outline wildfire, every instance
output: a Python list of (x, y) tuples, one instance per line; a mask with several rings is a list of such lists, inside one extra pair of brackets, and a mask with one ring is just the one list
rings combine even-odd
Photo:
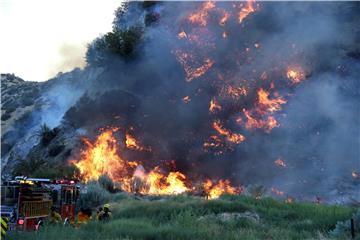
[(230, 13), (229, 13), (225, 11), (224, 10), (224, 14), (222, 18), (220, 19), (219, 24), (219, 25), (224, 26), (228, 19), (229, 19), (230, 15)]
[(279, 190), (280, 189), (278, 189), (274, 187), (272, 187), (271, 190), (273, 193), (279, 196), (283, 196), (284, 194), (284, 192)]
[(353, 170), (351, 174), (353, 178), (359, 178), (359, 173), (355, 171), (354, 172)]
[(189, 96), (186, 96), (182, 98), (183, 102), (187, 104), (188, 103), (192, 100), (191, 99)]
[(204, 141), (203, 147), (205, 151), (208, 151), (208, 149), (212, 149), (216, 151), (213, 152), (218, 155), (223, 154), (222, 147), (224, 147), (224, 145), (221, 139), (216, 135), (211, 135), (209, 141), (205, 142)]
[(185, 175), (179, 172), (171, 172), (166, 176), (160, 172), (158, 167), (157, 167), (148, 174), (146, 180), (146, 187), (141, 192), (145, 194), (166, 195), (179, 194), (190, 190), (185, 184), (186, 179)]
[(283, 160), (279, 158), (280, 159), (275, 160), (274, 163), (278, 166), (284, 168), (286, 167), (286, 165), (284, 161), (285, 160)]
[(259, 107), (258, 111), (261, 112), (266, 111), (271, 113), (277, 111), (281, 110), (281, 105), (286, 103), (286, 100), (281, 97), (278, 97), (273, 99), (269, 99), (269, 95), (271, 94), (262, 88), (261, 87), (258, 91), (258, 103)]
[(235, 87), (230, 85), (226, 85), (228, 86), (223, 87), (221, 91), (221, 95), (225, 97), (230, 97), (237, 100), (238, 99), (243, 96), (246, 96), (247, 94), (247, 89), (244, 87)]
[(304, 80), (305, 78), (305, 74), (303, 70), (299, 67), (288, 67), (286, 75), (287, 77), (292, 83), (297, 84)]
[(231, 131), (227, 129), (222, 126), (219, 120), (217, 120), (213, 122), (213, 127), (220, 135), (225, 136), (228, 141), (233, 143), (238, 144), (244, 141), (245, 139), (244, 135), (232, 133)]
[(211, 98), (209, 109), (210, 112), (213, 113), (217, 110), (220, 111), (222, 109), (221, 105), (219, 105), (215, 99), (214, 97), (212, 100)]
[[(86, 181), (99, 178), (101, 175), (106, 174), (112, 179), (119, 182), (125, 183), (129, 182), (129, 178), (130, 172), (137, 164), (133, 162), (129, 162), (125, 161), (119, 156), (117, 146), (117, 142), (113, 134), (118, 129), (115, 128), (103, 131), (97, 138), (94, 144), (92, 144), (89, 139), (84, 139), (85, 144), (89, 147), (87, 149), (82, 151), (81, 154), (80, 160), (74, 163), (78, 169), (79, 169), (83, 179)], [(129, 187), (126, 183), (124, 188), (128, 189)]]
[(135, 150), (141, 150), (139, 151), (146, 150), (150, 151), (150, 148), (146, 148), (139, 145), (138, 141), (131, 135), (127, 133), (126, 133), (125, 137), (126, 137), (125, 143), (127, 148)]
[[(265, 130), (265, 132), (270, 133), (272, 129), (279, 126), (276, 119), (272, 116), (268, 116), (265, 120), (263, 119), (257, 119), (252, 116), (250, 112), (244, 109), (243, 108), (243, 112), (245, 116), (247, 121), (246, 120), (245, 127), (248, 129), (260, 129), (260, 128)], [(240, 117), (237, 121), (240, 123), (242, 122)]]
[(290, 204), (294, 202), (294, 198), (289, 196), (290, 197), (287, 197), (286, 201), (285, 199), (285, 203), (286, 203)]
[(190, 22), (193, 24), (198, 24), (201, 26), (205, 26), (207, 25), (208, 11), (214, 8), (215, 8), (215, 3), (211, 1), (209, 1), (203, 3), (201, 8), (196, 12), (195, 12), (188, 17), (189, 22)]
[(179, 33), (178, 36), (180, 39), (188, 37), (187, 36), (187, 35), (185, 31), (183, 31)]
[(178, 60), (182, 65), (184, 69), (186, 77), (186, 81), (190, 82), (190, 81), (203, 75), (213, 66), (214, 62), (214, 61), (209, 58), (205, 58), (199, 67), (199, 65), (198, 61), (196, 61), (193, 55), (182, 51), (178, 50), (174, 52)]
[[(121, 183), (122, 189), (129, 192), (135, 192), (144, 194), (163, 195), (169, 195), (180, 194), (185, 192), (192, 191), (191, 185), (191, 181), (187, 179), (186, 175), (178, 171), (171, 171), (166, 173), (158, 166), (147, 172), (141, 164), (137, 162), (130, 162), (126, 161), (120, 157), (117, 140), (113, 134), (118, 131), (117, 127), (112, 129), (104, 130), (97, 137), (93, 144), (88, 138), (83, 138), (87, 148), (81, 151), (81, 158), (77, 161), (72, 161), (80, 171), (82, 178), (86, 182), (92, 179), (97, 180), (101, 175), (106, 174), (115, 182)], [(242, 192), (237, 188), (231, 186), (230, 181), (226, 180), (219, 180), (218, 184), (214, 184), (208, 179), (204, 184), (204, 188), (211, 199), (215, 198), (224, 193), (235, 194)], [(141, 150), (135, 138), (126, 133), (125, 145), (136, 150)]]
[(246, 4), (245, 5), (244, 7), (243, 5), (239, 13), (239, 18), (238, 16), (239, 23), (243, 23), (242, 22), (248, 15), (252, 13), (256, 10), (254, 6), (255, 0), (247, 0)]
[(208, 179), (203, 183), (203, 187), (208, 197), (208, 199), (215, 199), (220, 197), (221, 195), (226, 194), (240, 194), (242, 190), (242, 189), (231, 186), (231, 184), (229, 180), (219, 180), (217, 184), (213, 183), (212, 181)]

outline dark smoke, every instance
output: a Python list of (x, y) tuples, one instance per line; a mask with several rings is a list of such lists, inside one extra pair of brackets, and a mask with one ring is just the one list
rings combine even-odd
[[(161, 2), (145, 7), (143, 3), (130, 2), (127, 12), (118, 15), (114, 22), (114, 29), (128, 29), (134, 26), (144, 28), (142, 40), (136, 47), (137, 54), (129, 59), (119, 55), (100, 52), (91, 52), (98, 59), (103, 59), (103, 72), (92, 82), (83, 82), (87, 90), (77, 103), (66, 112), (63, 122), (77, 129), (84, 129), (94, 137), (97, 129), (106, 126), (118, 126), (122, 134), (132, 127), (134, 135), (141, 140), (142, 144), (153, 148), (151, 153), (129, 153), (124, 149), (122, 155), (131, 160), (141, 160), (145, 166), (153, 166), (164, 160), (176, 160), (177, 169), (191, 177), (227, 178), (236, 184), (260, 184), (270, 187), (274, 186), (292, 195), (308, 198), (318, 195), (327, 198), (338, 197), (342, 190), (354, 197), (359, 196), (359, 182), (351, 177), (351, 171), (360, 171), (359, 136), (359, 99), (360, 95), (359, 76), (360, 5), (356, 2), (321, 2), (317, 3), (283, 2), (261, 2), (257, 11), (251, 14), (239, 25), (237, 16), (232, 15), (223, 27), (218, 24), (221, 11), (209, 11), (207, 26), (191, 25), (185, 18), (202, 6), (201, 2)], [(242, 108), (251, 109), (257, 97), (256, 93), (259, 88), (270, 89), (270, 81), (274, 81), (277, 91), (289, 101), (281, 110), (273, 115), (281, 125), (268, 133), (261, 129), (249, 130), (235, 122), (242, 113)], [(215, 132), (211, 125), (217, 118), (231, 132), (243, 134), (247, 139), (238, 145), (226, 143), (221, 155), (212, 150), (204, 151), (203, 145)], [(184, 69), (174, 54), (179, 50), (186, 50), (195, 56), (195, 66), (206, 56), (214, 60), (214, 65), (202, 76), (187, 83)], [(220, 95), (224, 81), (219, 79), (220, 73), (228, 84), (249, 87), (248, 95), (234, 101)], [(284, 74), (286, 67), (294, 64), (301, 66), (306, 71), (306, 80), (297, 86), (291, 85)], [(191, 44), (178, 38), (178, 33), (182, 31), (196, 33), (199, 38), (197, 43)], [(234, 13), (239, 2), (216, 2), (216, 7)], [(214, 114), (209, 113), (209, 102), (215, 96), (224, 109)], [(286, 169), (279, 169), (273, 162), (279, 158), (284, 159), (287, 165)], [(258, 78), (263, 71), (268, 71), (268, 82)], [(189, 95), (191, 100), (187, 105), (181, 100)], [(227, 40), (222, 37), (223, 30), (228, 33)], [(98, 68), (90, 63), (86, 70)], [(261, 44), (258, 50), (253, 47), (255, 43)], [(144, 19), (154, 20), (144, 25)], [(345, 184), (347, 189), (339, 190)], [(250, 48), (250, 52), (246, 54), (246, 48)]]

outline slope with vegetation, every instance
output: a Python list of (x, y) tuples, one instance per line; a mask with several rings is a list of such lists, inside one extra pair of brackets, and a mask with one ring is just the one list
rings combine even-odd
[(356, 209), (350, 207), (318, 205), (311, 203), (282, 203), (269, 198), (259, 199), (246, 196), (224, 196), (219, 199), (209, 201), (202, 198), (186, 196), (166, 197), (140, 197), (130, 196), (123, 193), (113, 194), (111, 206), (114, 217), (109, 222), (103, 223), (94, 220), (78, 229), (72, 227), (56, 226), (47, 226), (37, 233), (12, 233), (13, 239), (147, 239), (344, 239), (349, 238), (349, 233), (346, 228), (335, 233), (331, 232), (335, 228), (338, 221), (343, 221), (350, 218)]

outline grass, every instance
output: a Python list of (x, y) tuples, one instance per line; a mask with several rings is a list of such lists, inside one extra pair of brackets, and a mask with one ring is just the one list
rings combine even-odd
[[(250, 239), (332, 239), (328, 233), (333, 229), (338, 221), (346, 220), (355, 212), (354, 208), (339, 206), (330, 206), (307, 203), (295, 203), (287, 204), (268, 198), (257, 200), (251, 197), (243, 196), (224, 196), (220, 199), (209, 201), (194, 197), (181, 196), (162, 198), (150, 198), (142, 199), (121, 195), (111, 205), (113, 216), (111, 221), (104, 223), (93, 221), (77, 230), (72, 227), (52, 226), (45, 227), (37, 233), (21, 232), (11, 234), (11, 239), (65, 239), (69, 240), (76, 239)], [(248, 211), (257, 213), (260, 217), (259, 223), (244, 219), (221, 222), (215, 214), (226, 212), (243, 212)], [(213, 216), (200, 220), (200, 216)], [(350, 239), (347, 235), (340, 239)]]

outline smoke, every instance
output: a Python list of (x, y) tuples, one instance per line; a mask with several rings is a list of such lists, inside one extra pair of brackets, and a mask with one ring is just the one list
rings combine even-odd
[(68, 72), (72, 70), (76, 67), (80, 68), (84, 68), (85, 66), (85, 57), (84, 59), (86, 49), (84, 46), (71, 44), (67, 43), (63, 43), (59, 48), (59, 58), (57, 58), (57, 62), (53, 64), (55, 65), (49, 68), (51, 69), (47, 76), (54, 76), (60, 72)]
[[(113, 21), (115, 29), (128, 29), (132, 26), (141, 26), (145, 28), (143, 39), (137, 49), (140, 53), (131, 59), (109, 54), (105, 69), (89, 82), (81, 82), (84, 86), (81, 91), (75, 87), (69, 88), (67, 84), (58, 86), (48, 93), (57, 107), (51, 107), (52, 111), (41, 115), (45, 122), (56, 126), (65, 110), (64, 123), (86, 130), (95, 137), (97, 129), (108, 126), (120, 127), (119, 141), (123, 140), (125, 133), (130, 130), (144, 146), (151, 146), (152, 152), (135, 152), (123, 148), (121, 153), (124, 159), (141, 161), (145, 167), (158, 165), (164, 161), (175, 160), (177, 169), (191, 178), (208, 177), (213, 179), (226, 178), (237, 184), (260, 184), (281, 189), (292, 195), (309, 197), (316, 195), (330, 197), (330, 191), (338, 189), (340, 180), (350, 184), (349, 194), (354, 194), (357, 180), (351, 179), (351, 170), (359, 171), (359, 82), (359, 61), (348, 56), (356, 51), (356, 43), (359, 38), (359, 29), (354, 31), (355, 26), (360, 26), (356, 10), (360, 6), (356, 3), (272, 3), (264, 2), (253, 6), (254, 10), (239, 23), (239, 13), (246, 3), (234, 2), (221, 2), (209, 3), (175, 2), (158, 3), (145, 9), (142, 3), (130, 2), (127, 12)], [(263, 89), (269, 92), (270, 99), (283, 99), (288, 102), (275, 111), (260, 109), (258, 90)], [(260, 122), (273, 118), (278, 122), (269, 129), (247, 127), (244, 110), (249, 111)], [(292, 83), (286, 75), (287, 69), (294, 66), (302, 68), (302, 83)], [(208, 111), (211, 99), (215, 99), (221, 107), (214, 112)], [(246, 94), (232, 95), (226, 90), (230, 87), (245, 90)], [(280, 158), (286, 162), (286, 168), (280, 168), (273, 162)], [(233, 142), (230, 137), (241, 135), (246, 139), (241, 142)], [(216, 121), (222, 126), (221, 132), (213, 127)], [(144, 27), (144, 19), (156, 19)], [(219, 21), (228, 13), (229, 17), (224, 24)], [(189, 21), (191, 15), (197, 16), (193, 22)], [(85, 72), (95, 68), (91, 65)], [(206, 149), (206, 144), (213, 146)]]

